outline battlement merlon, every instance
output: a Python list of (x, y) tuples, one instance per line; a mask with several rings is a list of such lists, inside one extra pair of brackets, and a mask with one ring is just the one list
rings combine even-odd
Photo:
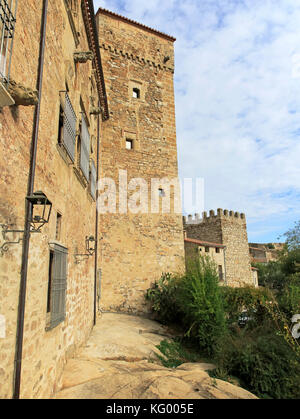
[(203, 212), (202, 217), (201, 219), (200, 214), (199, 214), (184, 216), (183, 217), (183, 224), (186, 225), (200, 224), (206, 222), (214, 221), (219, 218), (225, 218), (238, 220), (242, 220), (246, 223), (246, 217), (244, 213), (241, 213), (230, 210), (230, 211), (226, 209), (225, 210), (221, 209), (218, 209), (216, 213), (213, 209), (209, 211), (209, 216), (207, 212)]

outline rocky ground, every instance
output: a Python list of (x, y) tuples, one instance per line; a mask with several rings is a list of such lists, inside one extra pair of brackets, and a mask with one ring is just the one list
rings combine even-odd
[(200, 363), (184, 364), (175, 369), (165, 368), (159, 363), (155, 353), (162, 355), (156, 347), (163, 340), (171, 337), (168, 329), (153, 321), (139, 317), (120, 314), (103, 314), (96, 325), (86, 346), (82, 348), (74, 359), (68, 361), (61, 382), (61, 390), (55, 395), (55, 399), (256, 399), (256, 396), (241, 388), (220, 380), (211, 378), (206, 371), (215, 367), (210, 364)]

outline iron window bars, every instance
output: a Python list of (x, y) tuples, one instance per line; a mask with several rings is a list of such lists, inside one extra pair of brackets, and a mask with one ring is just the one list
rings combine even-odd
[(50, 321), (47, 327), (47, 330), (51, 330), (65, 320), (66, 316), (66, 302), (67, 280), (67, 264), (68, 250), (65, 248), (57, 244), (52, 244), (53, 247), (50, 252), (49, 280), (48, 289), (48, 295), (47, 310), (50, 314)]
[(12, 52), (14, 36), (16, 19), (17, 6), (18, 0), (0, 0), (0, 78), (5, 84), (9, 84), (10, 73)]

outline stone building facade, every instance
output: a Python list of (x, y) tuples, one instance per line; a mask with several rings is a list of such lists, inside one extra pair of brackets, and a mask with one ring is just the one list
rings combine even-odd
[[(94, 323), (95, 255), (89, 255), (86, 249), (86, 237), (91, 238), (90, 246), (96, 244), (93, 240), (96, 236), (96, 203), (95, 186), (97, 169), (98, 137), (98, 125), (108, 116), (104, 85), (92, 2), (88, 0), (79, 1), (61, 0), (31, 2), (19, 0), (15, 16), (14, 1), (1, 2), (0, 34), (3, 34), (3, 20), (14, 34), (13, 49), (1, 52), (2, 68), (11, 60), (9, 81), (7, 67), (1, 77), (0, 112), (0, 294), (1, 333), (0, 340), (0, 398), (36, 398), (49, 397), (54, 391), (66, 359), (87, 340)], [(30, 241), (27, 241), (32, 210), (38, 209), (25, 197), (41, 190), (53, 204), (49, 221), (38, 233), (30, 233)], [(5, 29), (4, 45), (9, 36)], [(25, 252), (29, 242), (28, 258)]]
[[(1, 51), (0, 64), (0, 358), (0, 398), (48, 398), (57, 388), (64, 364), (87, 339), (95, 323), (97, 307), (97, 288), (102, 310), (147, 313), (144, 291), (166, 271), (178, 272), (184, 270), (183, 224), (176, 182), (178, 175), (173, 81), (174, 67), (174, 38), (101, 9), (96, 17), (92, 0), (45, 0), (28, 4), (25, 0), (19, 0), (17, 12), (7, 9), (1, 18), (8, 19), (14, 42)], [(129, 200), (116, 195), (116, 213), (100, 212), (98, 203), (103, 191), (96, 186), (100, 178), (109, 178), (118, 188), (125, 182)], [(43, 201), (52, 210), (44, 225), (34, 211), (43, 208)], [(146, 183), (149, 188), (141, 210), (134, 188), (141, 189)], [(169, 188), (171, 204), (168, 210)], [(38, 234), (31, 230), (40, 227)]]
[(208, 215), (204, 211), (202, 220), (197, 214), (194, 218), (192, 216), (184, 217), (184, 229), (187, 238), (217, 243), (221, 244), (225, 246), (225, 258), (226, 284), (230, 286), (255, 285), (252, 272), (247, 234), (246, 216), (240, 213), (226, 210), (218, 209), (216, 214), (212, 209)]
[(271, 243), (267, 244), (259, 243), (249, 243), (249, 247), (251, 258), (252, 263), (259, 263), (266, 264), (272, 261), (276, 261), (279, 259), (280, 253), (284, 250), (285, 244), (283, 243)]
[[(184, 270), (184, 251), (182, 213), (178, 196), (173, 188), (161, 181), (161, 179), (172, 181), (178, 177), (174, 92), (174, 38), (100, 8), (97, 14), (97, 23), (102, 61), (110, 113), (108, 121), (102, 126), (100, 168), (101, 178), (112, 178), (117, 188), (115, 214), (111, 211), (100, 213), (101, 251), (101, 309), (108, 310), (145, 313), (149, 310), (144, 297), (146, 289), (166, 271), (176, 272)], [(170, 208), (165, 208), (167, 203), (170, 189)], [(157, 208), (152, 204), (157, 197)], [(143, 197), (136, 191), (144, 192)]]
[(214, 262), (216, 267), (219, 278), (220, 284), (226, 284), (226, 275), (225, 252), (225, 246), (219, 243), (214, 243), (210, 242), (202, 241), (195, 239), (185, 238), (184, 242), (185, 248), (185, 258), (187, 265), (190, 259), (193, 260), (199, 258), (199, 256), (208, 257)]

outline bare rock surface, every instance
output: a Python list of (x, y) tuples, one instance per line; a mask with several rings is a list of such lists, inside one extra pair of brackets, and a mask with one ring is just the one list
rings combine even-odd
[(75, 358), (68, 361), (61, 380), (61, 390), (55, 395), (55, 399), (256, 399), (256, 396), (241, 388), (220, 380), (213, 379), (208, 375), (207, 371), (214, 368), (212, 364), (198, 363), (192, 363), (184, 364), (175, 369), (166, 368), (158, 363), (156, 353), (162, 355), (156, 347), (163, 340), (171, 337), (168, 329), (153, 321), (144, 318), (120, 314), (107, 313), (102, 315), (94, 329), (86, 346), (81, 349)]

